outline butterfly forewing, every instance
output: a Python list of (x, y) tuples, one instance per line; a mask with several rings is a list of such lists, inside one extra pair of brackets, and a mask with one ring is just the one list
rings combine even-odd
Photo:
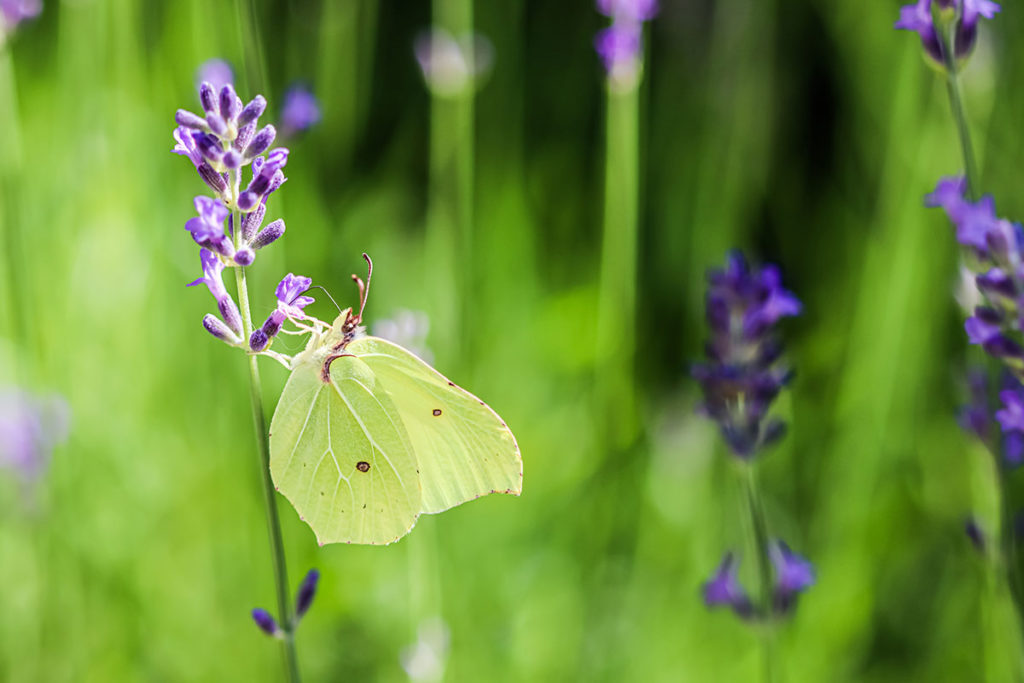
[(390, 544), (412, 529), (421, 508), (421, 490), (413, 448), (398, 411), (373, 371), (359, 359), (346, 356), (334, 360), (330, 366), (330, 383), (321, 379), (322, 362), (305, 361), (293, 370), (275, 412), (270, 429), (271, 471), (276, 488), (283, 493), (313, 530), (320, 544), (340, 542)]
[(401, 415), (416, 455), (422, 484), (422, 513), (435, 513), (490, 493), (506, 493), (518, 495), (521, 491), (522, 461), (514, 436), (499, 416), (478, 398), (457, 386), (410, 352), (388, 341), (373, 337), (365, 337), (354, 341), (345, 350), (365, 362), (384, 386)]

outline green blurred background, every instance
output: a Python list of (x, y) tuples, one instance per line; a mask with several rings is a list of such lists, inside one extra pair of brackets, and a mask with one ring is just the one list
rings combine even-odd
[[(586, 0), (477, 3), (472, 23), (494, 46), (494, 68), (475, 96), (475, 122), (430, 100), (411, 43), (432, 20), (430, 3), (47, 0), (40, 19), (23, 24), (0, 55), (3, 265), (0, 328), (0, 384), (64, 394), (72, 410), (71, 434), (31, 493), (0, 473), (0, 681), (280, 681), (279, 650), (249, 621), (250, 608), (275, 604), (242, 357), (204, 333), (199, 320), (214, 307), (208, 293), (183, 287), (199, 274), (197, 250), (182, 227), (203, 187), (186, 160), (170, 154), (174, 110), (198, 107), (194, 79), (201, 62), (218, 56), (233, 64), (241, 97), (265, 93), (273, 122), (288, 83), (306, 80), (322, 103), (323, 121), (289, 145), (288, 182), (270, 204), (268, 218), (285, 217), (289, 232), (249, 270), (256, 319), (269, 313), (275, 282), (288, 271), (312, 276), (346, 306), (356, 298), (349, 278), (368, 251), (376, 264), (368, 321), (408, 308), (427, 312), (438, 368), (488, 401), (517, 433), (526, 469), (522, 498), (492, 496), (422, 521), (393, 547), (322, 547), (280, 498), (292, 582), (314, 565), (323, 573), (319, 597), (298, 633), (299, 655), (307, 681), (407, 681), (401, 658), (421, 635), (447, 647), (446, 681), (749, 681), (761, 676), (759, 634), (728, 613), (705, 610), (698, 590), (726, 550), (746, 543), (738, 479), (714, 427), (694, 414), (698, 391), (687, 370), (703, 348), (703, 277), (734, 246), (782, 266), (785, 284), (805, 302), (805, 314), (784, 327), (797, 379), (776, 408), (792, 429), (759, 466), (771, 530), (815, 563), (819, 579), (775, 637), (780, 679), (795, 681), (1009, 681), (1020, 660), (1017, 628), (997, 580), (962, 535), (963, 519), (974, 510), (990, 530), (995, 523), (990, 459), (954, 422), (967, 360), (954, 291), (957, 251), (944, 217), (922, 209), (921, 196), (962, 165), (942, 82), (923, 62), (916, 37), (891, 30), (899, 4), (797, 0), (667, 0), (649, 29), (639, 115), (640, 195), (636, 386), (639, 420), (625, 449), (610, 442), (607, 412), (592, 399), (605, 369), (595, 352), (604, 186), (606, 90), (592, 35), (608, 22)], [(987, 190), (1005, 216), (1024, 216), (1015, 170), (1023, 156), (1024, 54), (1010, 38), (1024, 30), (1024, 12), (1010, 3), (985, 27), (964, 81)], [(444, 172), (429, 158), (449, 133), (472, 153), (471, 233), (451, 274), (425, 255), (431, 209), (445, 203)], [(273, 406), (287, 373), (264, 362), (266, 402)], [(464, 318), (462, 333), (444, 328), (455, 307)], [(332, 309), (321, 296), (315, 313), (330, 320)]]

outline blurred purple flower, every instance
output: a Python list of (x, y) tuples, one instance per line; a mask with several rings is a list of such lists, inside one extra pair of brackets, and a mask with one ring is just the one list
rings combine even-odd
[(229, 63), (222, 59), (217, 58), (213, 58), (201, 64), (196, 72), (196, 86), (198, 89), (203, 82), (208, 82), (218, 91), (226, 85), (233, 85), (234, 81), (234, 76), (233, 71)]
[(729, 552), (725, 556), (712, 578), (703, 585), (703, 594), (705, 603), (708, 607), (723, 606), (728, 606), (738, 615), (745, 618), (752, 615), (753, 609), (751, 602), (738, 579), (736, 562), (733, 553)]
[(658, 0), (597, 0), (596, 5), (599, 12), (614, 19), (638, 22), (648, 21), (654, 18), (659, 10)]
[(16, 474), (25, 484), (38, 480), (48, 465), (53, 448), (65, 440), (68, 432), (70, 413), (67, 403), (62, 397), (55, 395), (44, 397), (36, 396), (21, 389), (11, 387), (0, 390), (0, 469), (8, 469)]
[(815, 583), (815, 576), (813, 566), (803, 557), (791, 551), (787, 544), (778, 539), (771, 547), (770, 556), (775, 570), (775, 589), (773, 602), (776, 612), (785, 613), (791, 610), (795, 605), (797, 596)]
[(974, 547), (979, 552), (984, 552), (986, 545), (986, 537), (984, 532), (975, 518), (971, 517), (964, 521), (964, 532)]
[(261, 608), (256, 608), (252, 610), (251, 615), (258, 628), (268, 635), (274, 637), (280, 637), (281, 633), (276, 621), (270, 613)]
[(309, 89), (301, 85), (295, 85), (285, 93), (281, 117), (282, 135), (289, 137), (303, 131), (319, 122), (321, 118), (321, 114), (318, 101)]
[(37, 17), (42, 12), (42, 0), (0, 0), (0, 40), (4, 33), (8, 33), (14, 30), (18, 24), (25, 20)]
[(315, 568), (309, 570), (298, 590), (295, 603), (295, 616), (297, 620), (302, 618), (311, 605), (315, 595), (320, 576), (319, 571)]
[(954, 54), (955, 58), (962, 59), (969, 55), (976, 41), (977, 33), (977, 26), (980, 16), (991, 20), (1000, 9), (999, 5), (989, 0), (918, 0), (917, 2), (901, 7), (899, 20), (894, 24), (894, 28), (917, 32), (927, 55), (940, 65), (944, 65), (942, 44), (940, 36), (941, 26), (936, 26), (933, 16), (933, 3), (940, 14), (950, 11), (954, 13)]
[(712, 271), (708, 278), (710, 284), (706, 301), (706, 313), (712, 336), (706, 347), (707, 362), (694, 365), (692, 374), (702, 386), (704, 397), (701, 410), (718, 423), (724, 437), (735, 454), (747, 460), (782, 435), (785, 426), (778, 420), (764, 421), (769, 407), (792, 374), (777, 364), (782, 348), (774, 336), (774, 325), (782, 318), (799, 314), (802, 306), (793, 294), (782, 288), (778, 269), (771, 265), (751, 271), (740, 252), (732, 252), (725, 269)]

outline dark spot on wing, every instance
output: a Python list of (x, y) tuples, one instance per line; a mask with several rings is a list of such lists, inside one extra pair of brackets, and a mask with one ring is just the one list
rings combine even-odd
[(449, 381), (448, 380), (448, 385), (453, 387), (456, 385), (453, 382)]
[(320, 493), (321, 496), (324, 496), (326, 492), (322, 491)]
[(433, 416), (438, 416), (442, 415), (442, 410), (438, 408), (432, 411)]
[(363, 504), (362, 509), (366, 509), (367, 505), (365, 504)]
[(361, 472), (368, 472), (370, 469), (370, 464), (365, 461), (359, 461), (356, 465), (356, 469)]

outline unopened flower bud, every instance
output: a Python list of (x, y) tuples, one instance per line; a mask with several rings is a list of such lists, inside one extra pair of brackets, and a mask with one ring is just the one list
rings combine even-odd
[(250, 143), (257, 127), (257, 123), (253, 121), (245, 125), (239, 127), (233, 146), (236, 150), (241, 151)]
[(200, 86), (199, 95), (202, 108), (208, 114), (217, 111), (216, 93), (212, 84), (205, 81)]
[(276, 136), (276, 130), (273, 125), (269, 124), (256, 133), (252, 140), (246, 148), (245, 155), (248, 158), (252, 158), (261, 154), (268, 149), (273, 142)]
[(253, 249), (247, 246), (243, 246), (237, 250), (234, 256), (234, 261), (239, 265), (244, 267), (252, 264), (255, 256)]
[(210, 130), (217, 135), (223, 137), (227, 131), (227, 125), (224, 119), (218, 113), (211, 113), (207, 115), (206, 120)]
[(283, 219), (277, 219), (268, 225), (256, 235), (255, 239), (252, 240), (251, 246), (254, 250), (258, 250), (270, 244), (280, 238), (285, 233), (285, 224)]
[(234, 149), (230, 149), (223, 154), (221, 161), (228, 169), (236, 169), (240, 167), (242, 162), (242, 158), (240, 153)]
[(221, 117), (228, 122), (233, 121), (239, 113), (240, 107), (239, 100), (232, 85), (230, 83), (223, 86), (220, 92), (219, 99), (219, 109)]
[(206, 120), (191, 112), (183, 109), (178, 109), (175, 115), (175, 121), (180, 125), (195, 130), (204, 131), (208, 130), (208, 128)]
[(240, 337), (232, 332), (224, 322), (212, 314), (206, 314), (202, 321), (204, 328), (215, 337), (226, 343), (233, 345), (239, 343)]
[(263, 330), (262, 328), (257, 328), (251, 335), (249, 341), (250, 349), (255, 352), (260, 352), (265, 348), (269, 342), (269, 338)]
[(299, 588), (296, 599), (295, 608), (295, 614), (297, 619), (302, 617), (308, 610), (311, 605), (316, 593), (317, 586), (320, 574), (317, 569), (310, 569)]
[(240, 128), (256, 121), (261, 116), (265, 109), (267, 104), (265, 98), (258, 94), (253, 100), (248, 103), (238, 116), (237, 124)]
[(275, 637), (279, 637), (280, 631), (274, 618), (265, 610), (260, 608), (252, 609), (252, 617), (257, 626), (268, 635)]
[(260, 203), (250, 212), (245, 214), (242, 220), (242, 239), (246, 242), (251, 242), (262, 224), (266, 210), (265, 204)]
[(242, 332), (242, 323), (239, 311), (236, 304), (230, 296), (222, 296), (218, 301), (218, 308), (224, 321), (231, 330), (241, 338)]

